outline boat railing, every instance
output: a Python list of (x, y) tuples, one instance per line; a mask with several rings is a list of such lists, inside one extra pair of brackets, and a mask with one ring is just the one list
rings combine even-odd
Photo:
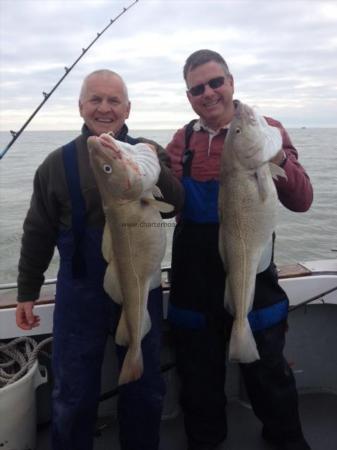
[[(171, 268), (170, 266), (166, 266), (161, 269), (162, 275), (163, 290), (167, 290), (169, 289), (170, 277)], [(4, 283), (0, 284), (0, 291), (5, 290), (10, 290), (17, 289), (18, 285), (16, 281), (11, 283)], [(55, 285), (57, 281), (57, 279), (56, 278), (52, 278), (44, 281), (43, 286), (51, 285)]]

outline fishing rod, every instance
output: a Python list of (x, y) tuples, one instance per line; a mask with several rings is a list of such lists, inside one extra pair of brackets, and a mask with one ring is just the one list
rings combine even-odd
[(66, 77), (72, 70), (75, 66), (102, 35), (107, 29), (123, 15), (140, 0), (134, 0), (128, 7), (124, 7), (122, 11), (114, 18), (110, 19), (110, 23), (100, 32), (98, 32), (96, 38), (89, 44), (87, 48), (82, 48), (82, 53), (74, 62), (70, 67), (64, 67), (65, 74), (62, 76), (49, 93), (43, 92), (44, 99), (42, 101), (23, 125), (19, 131), (10, 130), (12, 137), (11, 141), (8, 144), (0, 153), (0, 161), (17, 139), (20, 136), (27, 126), (50, 97)]

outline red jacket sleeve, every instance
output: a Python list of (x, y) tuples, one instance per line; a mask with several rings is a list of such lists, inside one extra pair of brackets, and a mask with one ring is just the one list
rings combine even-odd
[(185, 127), (180, 129), (175, 133), (171, 142), (167, 145), (166, 150), (170, 158), (171, 162), (171, 169), (173, 173), (177, 178), (181, 179), (183, 170), (182, 169), (182, 160), (185, 144)]

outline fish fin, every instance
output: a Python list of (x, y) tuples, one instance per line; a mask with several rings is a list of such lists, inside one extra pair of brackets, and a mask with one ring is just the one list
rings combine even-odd
[(144, 370), (143, 361), (143, 357), (142, 352), (140, 347), (135, 349), (130, 346), (125, 356), (119, 377), (118, 384), (120, 385), (135, 381), (137, 381), (142, 375)]
[(257, 181), (259, 194), (262, 201), (265, 201), (268, 195), (269, 190), (267, 174), (264, 166), (261, 166), (257, 168), (255, 173)]
[(123, 309), (122, 310), (122, 311), (117, 328), (115, 337), (115, 341), (118, 345), (123, 346), (128, 346), (130, 343), (130, 337), (127, 325), (125, 313)]
[(273, 238), (272, 234), (270, 238), (267, 242), (265, 246), (261, 252), (261, 254), (257, 268), (257, 272), (256, 273), (258, 274), (265, 271), (269, 266), (272, 259), (273, 246), (272, 243)]
[(221, 231), (221, 226), (220, 224), (220, 229), (218, 241), (218, 247), (220, 256), (223, 263), (224, 270), (226, 273), (228, 266), (226, 260), (225, 249), (224, 251), (225, 246), (224, 245), (223, 234)]
[(154, 185), (152, 191), (152, 193), (154, 197), (163, 198), (163, 195), (160, 189), (157, 185)]
[(165, 202), (161, 201), (151, 198), (142, 198), (142, 200), (143, 202), (148, 204), (159, 211), (163, 213), (169, 213), (173, 211), (174, 209), (175, 208), (171, 205)]
[(141, 338), (143, 339), (144, 336), (150, 331), (151, 327), (151, 319), (148, 311), (146, 307), (146, 309), (144, 314), (144, 318), (142, 331)]
[(269, 167), (271, 172), (272, 178), (277, 180), (279, 178), (277, 177), (282, 177), (286, 179), (287, 179), (287, 176), (283, 168), (271, 162), (269, 162)]
[(103, 286), (105, 291), (111, 298), (115, 303), (122, 304), (123, 297), (120, 285), (119, 278), (117, 274), (116, 269), (113, 263), (113, 260), (111, 260), (109, 265), (107, 266), (104, 278), (104, 281)]
[(113, 257), (112, 252), (112, 244), (110, 231), (107, 222), (104, 227), (104, 229), (102, 241), (102, 253), (104, 258), (107, 262), (111, 261), (112, 257)]
[(235, 308), (231, 299), (229, 283), (226, 283), (224, 297), (224, 306), (227, 311), (231, 314), (234, 315), (235, 313)]
[(280, 129), (274, 126), (269, 125), (264, 117), (260, 115), (256, 114), (257, 119), (265, 139), (263, 149), (263, 160), (268, 161), (274, 157), (282, 147), (282, 137)]
[[(130, 343), (130, 337), (127, 325), (126, 318), (124, 310), (122, 310), (121, 316), (118, 325), (116, 333), (115, 340), (118, 345), (124, 346), (128, 346)], [(151, 321), (150, 316), (147, 309), (146, 309), (144, 314), (144, 318), (141, 333), (141, 339), (150, 331), (151, 327)]]
[(234, 318), (231, 334), (229, 348), (229, 360), (234, 362), (245, 363), (250, 363), (260, 359), (256, 344), (249, 322), (247, 318), (242, 322)]

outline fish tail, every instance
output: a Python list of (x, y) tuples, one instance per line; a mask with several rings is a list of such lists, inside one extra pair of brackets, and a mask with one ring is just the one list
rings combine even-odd
[(134, 349), (130, 346), (128, 350), (124, 359), (121, 371), (119, 377), (118, 384), (120, 385), (135, 381), (139, 379), (142, 375), (144, 370), (143, 363), (143, 357), (142, 352), (140, 348)]
[(244, 321), (234, 320), (230, 339), (229, 350), (229, 360), (241, 363), (250, 363), (260, 359), (260, 357), (256, 345), (256, 343), (247, 317)]

